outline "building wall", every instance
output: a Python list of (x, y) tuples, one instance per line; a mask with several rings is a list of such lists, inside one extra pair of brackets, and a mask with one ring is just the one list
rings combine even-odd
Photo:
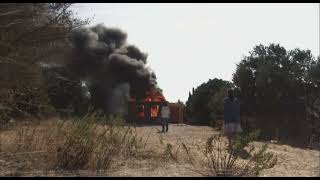
[(183, 119), (184, 109), (183, 105), (176, 103), (171, 103), (169, 104), (170, 110), (170, 123), (183, 123), (184, 121)]
[[(183, 123), (184, 121), (183, 116), (184, 118), (184, 106), (180, 104), (176, 103), (171, 103), (169, 104), (170, 112), (170, 123)], [(132, 101), (128, 103), (128, 116), (127, 120), (130, 122), (134, 122), (135, 121), (139, 118), (138, 111), (137, 103), (134, 101)], [(156, 121), (159, 123), (160, 123), (160, 121)], [(160, 116), (160, 111), (159, 114)]]

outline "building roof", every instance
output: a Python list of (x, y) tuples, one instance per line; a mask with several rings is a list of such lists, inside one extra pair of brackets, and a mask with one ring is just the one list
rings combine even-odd
[[(163, 102), (167, 100), (165, 98), (160, 91), (152, 90), (154, 91), (147, 91), (146, 93), (146, 97), (140, 101), (144, 102)], [(137, 101), (136, 100), (136, 99), (131, 97), (130, 97), (128, 101), (131, 102)]]

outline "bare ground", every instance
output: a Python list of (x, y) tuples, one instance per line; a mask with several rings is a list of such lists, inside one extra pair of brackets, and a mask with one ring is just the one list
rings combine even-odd
[[(203, 126), (179, 125), (173, 124), (169, 126), (169, 132), (165, 133), (160, 132), (161, 126), (144, 126), (136, 127), (138, 134), (142, 136), (145, 144), (145, 151), (158, 152), (155, 154), (146, 154), (143, 156), (130, 159), (116, 161), (116, 166), (107, 174), (110, 176), (203, 176), (196, 171), (202, 169), (202, 165), (198, 164), (196, 169), (189, 163), (187, 157), (182, 153), (178, 153), (176, 161), (161, 155), (165, 153), (165, 144), (170, 143), (175, 149), (184, 142), (194, 152), (196, 152), (195, 157), (201, 158), (200, 153), (197, 147), (203, 145), (209, 136), (220, 133), (211, 127)], [(271, 169), (264, 170), (259, 176), (320, 176), (320, 152), (317, 150), (303, 149), (279, 144), (269, 143), (269, 150), (278, 156), (278, 162), (276, 166)], [(34, 154), (16, 154), (3, 156), (0, 148), (0, 176), (65, 176), (72, 175), (89, 176), (96, 175), (96, 172), (81, 171), (75, 172), (49, 172), (37, 171), (34, 169), (30, 159), (32, 158), (32, 163), (37, 158), (36, 154), (42, 152), (34, 152)], [(0, 145), (10, 140), (10, 134), (14, 133), (15, 129), (24, 124), (16, 126), (9, 131), (0, 132)], [(34, 125), (45, 131), (50, 125), (50, 121), (46, 121)], [(265, 142), (255, 142), (256, 146), (260, 146)]]
[[(320, 176), (320, 152), (316, 150), (313, 150), (297, 148), (286, 145), (275, 144), (269, 143), (269, 150), (278, 156), (278, 163), (274, 168), (263, 171), (259, 176)], [(151, 133), (153, 135), (149, 137), (149, 142), (152, 144), (158, 144), (160, 135), (166, 143), (177, 144), (184, 142), (195, 149), (199, 145), (203, 145), (208, 137), (215, 134), (219, 134), (219, 132), (210, 127), (205, 126), (177, 125), (172, 124), (169, 128), (169, 132), (165, 133), (159, 133), (161, 126), (155, 126), (137, 127), (138, 131), (141, 135), (146, 136)], [(144, 164), (141, 168), (135, 167), (124, 167), (124, 169), (114, 173), (113, 175), (120, 176), (202, 176), (199, 174), (191, 170), (192, 166), (182, 163), (175, 163), (171, 161), (163, 161), (160, 166), (158, 165), (153, 165), (152, 162), (144, 162)], [(258, 147), (262, 146), (263, 142), (254, 142)]]

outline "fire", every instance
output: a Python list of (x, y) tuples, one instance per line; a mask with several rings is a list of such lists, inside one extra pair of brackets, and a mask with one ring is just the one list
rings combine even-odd
[(148, 102), (164, 102), (166, 101), (164, 97), (160, 91), (154, 90), (150, 90), (146, 92), (146, 98), (143, 99), (143, 101)]
[[(150, 114), (152, 118), (156, 118), (158, 115), (159, 109), (159, 105), (155, 105), (157, 106), (152, 106), (150, 109)], [(144, 110), (144, 105), (141, 105), (139, 109), (138, 115), (141, 117), (144, 117), (144, 113), (146, 112), (144, 112), (145, 108)]]
[(153, 89), (148, 89), (150, 90), (146, 91), (146, 95), (145, 98), (142, 99), (137, 102), (136, 101), (135, 99), (131, 98), (130, 97), (129, 101), (137, 103), (138, 112), (137, 113), (138, 116), (143, 119), (147, 118), (147, 119), (151, 118), (152, 120), (156, 120), (159, 115), (159, 114), (161, 103), (166, 101), (164, 97), (161, 92)]
[(155, 106), (151, 107), (151, 117), (154, 118), (158, 116), (159, 108), (158, 104), (157, 106)]

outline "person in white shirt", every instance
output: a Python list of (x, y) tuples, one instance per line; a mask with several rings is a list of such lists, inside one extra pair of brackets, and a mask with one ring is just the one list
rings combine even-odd
[[(162, 128), (162, 132), (168, 131), (168, 125), (170, 117), (170, 111), (169, 104), (167, 101), (164, 105), (163, 107), (162, 105), (161, 112)], [(165, 129), (166, 126), (166, 131)]]

